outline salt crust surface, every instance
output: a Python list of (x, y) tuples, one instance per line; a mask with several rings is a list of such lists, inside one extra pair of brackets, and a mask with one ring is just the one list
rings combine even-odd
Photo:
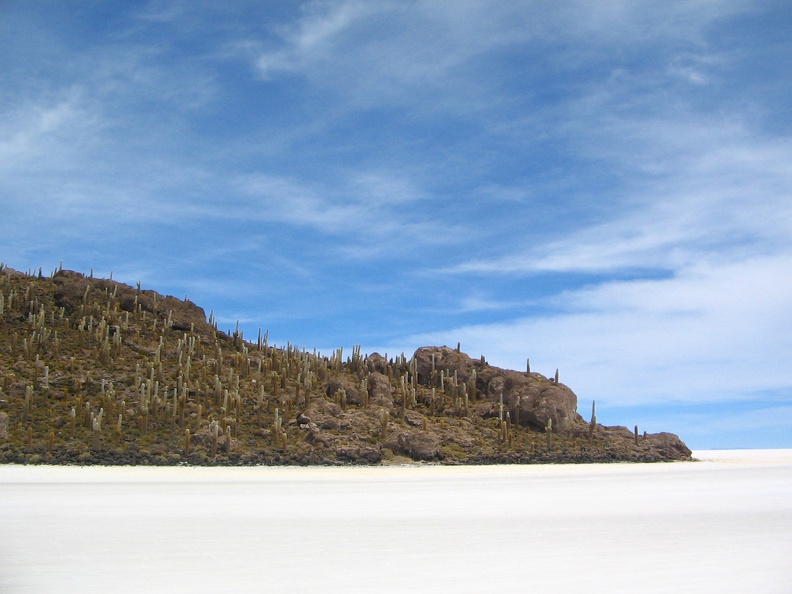
[(0, 589), (1, 593), (80, 592), (491, 592), (495, 591), (612, 592), (792, 592), (792, 450), (694, 451), (699, 463), (452, 467), (427, 466), (355, 468), (195, 468), (0, 466)]

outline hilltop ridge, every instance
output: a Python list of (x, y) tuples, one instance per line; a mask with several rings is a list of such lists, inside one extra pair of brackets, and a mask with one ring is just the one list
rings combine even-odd
[(71, 464), (370, 464), (424, 462), (455, 464), (689, 460), (692, 453), (674, 433), (642, 434), (623, 427), (606, 427), (578, 415), (576, 394), (555, 376), (501, 369), (447, 346), (420, 347), (409, 359), (404, 355), (388, 359), (377, 353), (363, 355), (357, 346), (346, 356), (341, 348), (328, 355), (293, 347), (269, 345), (266, 334), (249, 343), (240, 331), (224, 332), (193, 302), (72, 271), (58, 270), (49, 276), (23, 273), (4, 267), (0, 270), (0, 462)]

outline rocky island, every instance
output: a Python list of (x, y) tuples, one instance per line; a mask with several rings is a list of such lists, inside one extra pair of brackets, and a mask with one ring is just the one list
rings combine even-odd
[(193, 302), (59, 268), (51, 274), (22, 273), (0, 265), (0, 462), (29, 464), (188, 465), (348, 465), (423, 462), (446, 464), (542, 463), (690, 460), (691, 452), (674, 433), (651, 434), (598, 424), (594, 407), (588, 421), (577, 412), (577, 395), (556, 377), (493, 367), (483, 357), (471, 358), (458, 347), (423, 347), (410, 356), (362, 355), (359, 347), (323, 354), (289, 345), (277, 347), (262, 334), (248, 342), (239, 330), (225, 332)]

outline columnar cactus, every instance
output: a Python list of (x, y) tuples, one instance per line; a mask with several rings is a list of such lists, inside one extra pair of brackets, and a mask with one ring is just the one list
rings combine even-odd
[(379, 416), (380, 422), (381, 434), (383, 438), (386, 436), (388, 426), (390, 419), (390, 415), (386, 409), (382, 409)]
[(515, 413), (515, 423), (519, 428), (520, 420), (520, 416), (521, 402), (522, 398), (519, 392), (516, 396)]
[(477, 373), (475, 369), (472, 369), (470, 375), (469, 381), (470, 385), (469, 394), (470, 392), (470, 398), (475, 401), (477, 398)]
[(552, 418), (549, 418), (545, 427), (547, 447), (547, 450), (550, 451), (552, 444)]
[(408, 395), (406, 378), (403, 374), (400, 378), (400, 389), (402, 397), (401, 402), (401, 411), (400, 416), (403, 420), (406, 416), (407, 403)]
[(469, 413), (469, 399), (467, 391), (466, 386), (467, 385), (463, 384), (461, 386), (463, 394), (463, 406), (464, 414), (466, 417)]
[(211, 453), (211, 457), (214, 458), (216, 457), (218, 444), (219, 430), (219, 425), (217, 421), (213, 420), (210, 424), (210, 429), (212, 437)]
[(272, 423), (272, 429), (273, 443), (275, 447), (281, 447), (282, 443), (281, 431), (282, 429), (282, 420), (280, 417), (278, 408), (275, 409), (273, 424)]
[(24, 400), (24, 416), (26, 421), (30, 413), (31, 405), (31, 400), (33, 392), (33, 389), (31, 385), (27, 385), (26, 388)]

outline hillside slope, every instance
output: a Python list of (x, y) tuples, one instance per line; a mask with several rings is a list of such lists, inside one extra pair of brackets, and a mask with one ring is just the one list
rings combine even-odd
[(577, 412), (577, 397), (566, 385), (536, 373), (502, 370), (449, 347), (425, 347), (408, 359), (404, 355), (388, 360), (376, 353), (365, 357), (356, 349), (345, 357), (341, 349), (327, 356), (290, 346), (276, 347), (262, 337), (248, 343), (239, 332), (222, 333), (200, 307), (191, 302), (62, 269), (51, 276), (24, 274), (5, 267), (0, 270), (0, 462), (72, 464), (368, 464), (428, 461), (448, 464), (690, 460), (690, 450), (673, 433), (645, 434), (585, 421)]

